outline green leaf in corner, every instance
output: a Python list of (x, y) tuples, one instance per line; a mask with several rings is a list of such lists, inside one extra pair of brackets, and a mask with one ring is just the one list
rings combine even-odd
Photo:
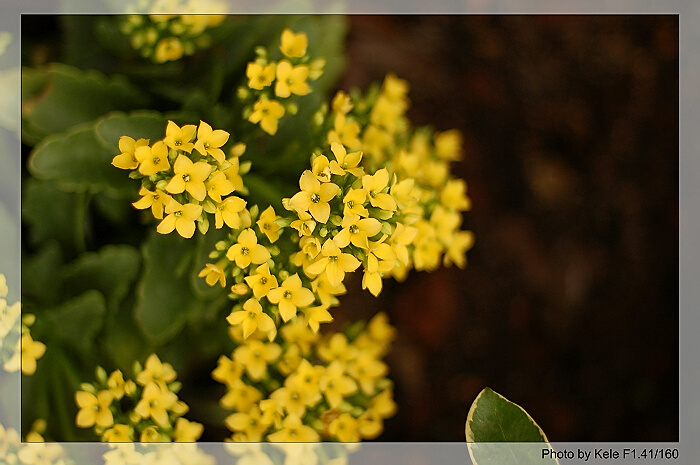
[(489, 388), (485, 388), (477, 397), (470, 408), (467, 418), (465, 432), (469, 454), (474, 465), (499, 465), (505, 463), (520, 465), (537, 464), (559, 464), (557, 460), (549, 454), (551, 447), (545, 434), (537, 424), (524, 409)]
[(22, 104), (23, 122), (29, 126), (32, 134), (41, 137), (64, 131), (78, 124), (88, 122), (112, 110), (129, 110), (148, 106), (148, 97), (124, 78), (118, 75), (109, 77), (95, 70), (84, 71), (64, 64), (56, 63), (50, 65), (41, 73), (25, 71), (28, 76), (22, 80), (34, 84), (45, 83), (44, 88), (30, 96), (25, 94)]

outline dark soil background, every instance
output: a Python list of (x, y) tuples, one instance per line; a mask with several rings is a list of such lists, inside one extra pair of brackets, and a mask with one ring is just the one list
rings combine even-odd
[(466, 415), (472, 400), (487, 386), (527, 409), (552, 441), (675, 441), (679, 440), (678, 156), (678, 16), (621, 16), (355, 16), (350, 19), (347, 74), (338, 88), (365, 87), (392, 71), (411, 83), (411, 121), (416, 125), (432, 125), (439, 130), (458, 128), (465, 134), (464, 160), (453, 165), (453, 172), (466, 180), (474, 208), (464, 214), (464, 227), (475, 232), (476, 241), (466, 270), (446, 269), (430, 274), (413, 272), (406, 283), (388, 286), (378, 300), (348, 297), (342, 307), (350, 320), (384, 309), (400, 332), (389, 361), (400, 412), (387, 422), (383, 441), (463, 441)]

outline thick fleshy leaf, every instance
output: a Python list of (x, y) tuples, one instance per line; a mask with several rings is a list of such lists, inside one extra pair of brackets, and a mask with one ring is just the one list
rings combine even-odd
[(46, 340), (49, 347), (53, 341), (65, 346), (75, 348), (81, 355), (88, 356), (96, 343), (96, 337), (102, 328), (106, 310), (105, 298), (99, 291), (92, 289), (67, 301), (58, 307), (41, 313), (37, 317), (37, 336), (43, 336)]
[(545, 434), (524, 409), (489, 388), (485, 388), (477, 397), (470, 408), (467, 418), (465, 430), (467, 444), (470, 456), (474, 465), (494, 465), (506, 463), (518, 465), (535, 464), (559, 464), (556, 459), (547, 454), (543, 455), (543, 450), (551, 449)]
[[(146, 107), (148, 103), (148, 97), (132, 85), (122, 76), (108, 77), (101, 73), (93, 70), (84, 71), (61, 63), (53, 63), (45, 71), (44, 88), (23, 101), (23, 120), (31, 129), (32, 134), (43, 136), (63, 132), (79, 124), (91, 121), (110, 111), (119, 110), (127, 110)], [(27, 78), (34, 84), (42, 82), (41, 75), (34, 73)]]
[(117, 311), (119, 305), (126, 295), (137, 276), (140, 260), (140, 254), (138, 250), (128, 245), (112, 245), (102, 248), (99, 252), (82, 254), (75, 262), (67, 266), (64, 273), (64, 291), (76, 295), (90, 289), (98, 290), (106, 297), (108, 309), (112, 312)]
[[(167, 121), (167, 117), (159, 112), (151, 111), (136, 111), (131, 113), (117, 112), (111, 113), (98, 120), (95, 126), (95, 131), (98, 141), (102, 147), (108, 150), (115, 155), (119, 153), (118, 145), (120, 137), (126, 135), (136, 140), (143, 138), (149, 140), (149, 145), (153, 145), (156, 141), (164, 138)], [(121, 174), (124, 178), (128, 172), (121, 171)], [(116, 168), (110, 165), (112, 169)]]
[(185, 323), (187, 314), (195, 308), (198, 303), (190, 288), (190, 273), (197, 241), (185, 239), (175, 234), (162, 235), (153, 231), (142, 246), (144, 269), (141, 279), (137, 286), (136, 303), (134, 313), (137, 324), (153, 343), (164, 343), (176, 335)]
[(111, 165), (112, 158), (119, 153), (116, 141), (113, 149), (109, 150), (102, 146), (96, 137), (93, 124), (86, 124), (78, 127), (66, 133), (55, 134), (46, 138), (33, 151), (28, 163), (29, 170), (37, 178), (60, 182), (62, 187), (75, 191), (99, 190), (108, 189), (113, 192), (128, 195), (134, 190), (133, 181), (128, 178), (128, 173)]
[(80, 213), (84, 207), (84, 202), (79, 194), (61, 190), (56, 183), (28, 178), (24, 181), (22, 201), (22, 220), (28, 227), (28, 233), (23, 235), (22, 240), (34, 245), (42, 244), (50, 240), (54, 240), (58, 242), (66, 255), (78, 247), (84, 232), (79, 224)]

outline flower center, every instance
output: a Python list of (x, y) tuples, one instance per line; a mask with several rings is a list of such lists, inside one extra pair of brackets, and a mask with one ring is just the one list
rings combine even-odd
[(154, 157), (153, 159), (153, 163), (156, 165), (160, 163), (160, 158), (158, 157)]
[(173, 214), (178, 218), (182, 216), (182, 211), (177, 211)]
[(174, 143), (175, 146), (180, 146), (182, 145), (182, 141), (180, 140), (176, 140)]
[(190, 181), (190, 177), (189, 174), (185, 174), (183, 175), (182, 176), (182, 177), (184, 181), (184, 182), (188, 182)]
[(245, 255), (249, 254), (250, 251), (249, 248), (248, 248), (244, 246), (244, 247), (241, 248), (241, 252), (239, 252), (243, 255)]
[(315, 193), (313, 194), (312, 194), (310, 198), (311, 202), (316, 203), (320, 202), (321, 198), (319, 194)]
[(349, 228), (350, 233), (355, 234), (359, 232), (359, 227), (356, 225), (351, 225)]
[(288, 290), (286, 290), (283, 295), (284, 298), (287, 299), (291, 299), (292, 295), (292, 293)]

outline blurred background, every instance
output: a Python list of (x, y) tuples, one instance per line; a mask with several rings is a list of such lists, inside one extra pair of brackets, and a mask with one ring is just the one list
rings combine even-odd
[(411, 120), (417, 126), (432, 124), (438, 131), (458, 127), (466, 137), (463, 161), (453, 165), (453, 173), (465, 179), (474, 207), (464, 215), (464, 227), (475, 232), (476, 245), (468, 254), (468, 269), (443, 269), (431, 274), (413, 272), (406, 283), (387, 286), (379, 299), (348, 296), (341, 306), (351, 320), (384, 309), (400, 334), (389, 359), (400, 412), (387, 422), (383, 441), (463, 441), (467, 409), (486, 385), (527, 409), (552, 441), (677, 441), (679, 437), (678, 199), (679, 177), (678, 16), (351, 16), (347, 43), (348, 67), (339, 88), (365, 87), (391, 71), (410, 82)]

